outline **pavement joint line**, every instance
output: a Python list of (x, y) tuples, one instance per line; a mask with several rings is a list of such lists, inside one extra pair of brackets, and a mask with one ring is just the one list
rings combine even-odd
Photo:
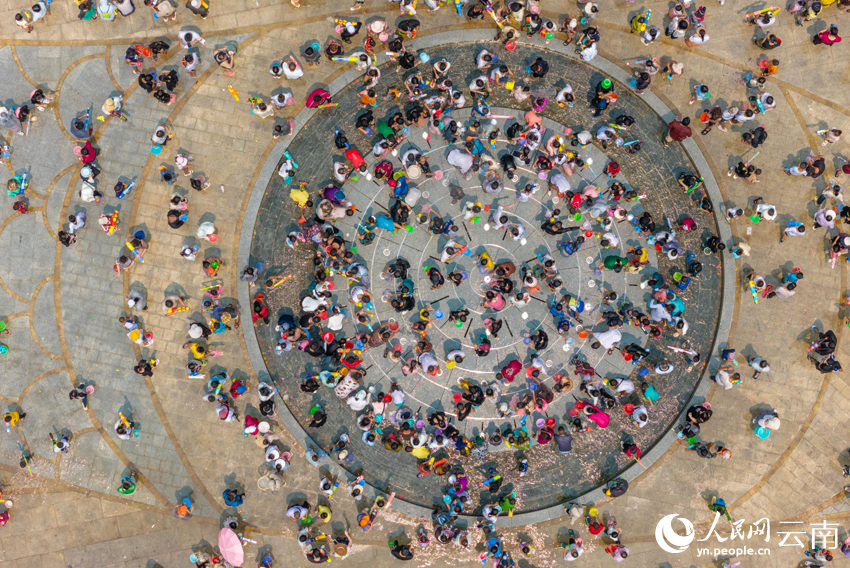
[(112, 84), (116, 91), (120, 93), (125, 91), (117, 81), (114, 75), (112, 67), (112, 56), (111, 58), (112, 46), (107, 44), (105, 52), (104, 62), (107, 74)]
[[(72, 361), (65, 334), (64, 320), (62, 315), (61, 288), (62, 256), (63, 244), (56, 242), (54, 266), (54, 308), (59, 341), (62, 352), (62, 359), (64, 360), (72, 388), (78, 384), (78, 378)], [(130, 467), (131, 462), (115, 442), (104, 430), (92, 408), (88, 407), (86, 411), (94, 427), (100, 431), (102, 439), (125, 466)], [(63, 203), (60, 219), (64, 219), (67, 215), (75, 186), (76, 176), (72, 176)], [(139, 480), (162, 505), (168, 506), (169, 502), (152, 483), (143, 478)], [(103, 54), (95, 54), (84, 59), (78, 60), (67, 69), (60, 80), (60, 85), (71, 69), (83, 61), (90, 59), (96, 56), (103, 57)], [(57, 96), (54, 102), (58, 121), (58, 91), (59, 87), (57, 84)], [(94, 134), (93, 139), (105, 127), (107, 123), (103, 123)], [(75, 165), (75, 172), (79, 171), (80, 165)]]
[[(39, 339), (34, 326), (34, 312), (36, 300), (42, 288), (49, 282), (53, 280), (54, 275), (50, 274), (41, 281), (33, 291), (30, 307), (30, 312), (29, 331), (36, 346), (48, 357), (52, 359), (62, 359), (61, 355), (54, 354), (44, 347)], [(21, 399), (24, 398), (22, 394)]]
[[(156, 392), (156, 389), (150, 377), (144, 377), (152, 401), (162, 425), (185, 469), (198, 489), (203, 495), (213, 509), (221, 514), (224, 510), (219, 501), (206, 487), (188, 459), (172, 428)], [(200, 74), (195, 82), (175, 104), (164, 121), (173, 124), (174, 120), (181, 112), (191, 98), (209, 78), (219, 71), (219, 66), (210, 65), (204, 72)], [(150, 153), (139, 177), (139, 184), (135, 193), (127, 223), (127, 230), (135, 224), (141, 202), (141, 198), (147, 186), (147, 181), (157, 157)], [(244, 49), (263, 37), (265, 33), (255, 33), (239, 44), (237, 49)], [(130, 283), (130, 274), (125, 272), (122, 279), (124, 295), (128, 294)], [(138, 345), (134, 344), (133, 348), (138, 357), (140, 351)], [(180, 50), (170, 50), (169, 59)]]
[[(66, 67), (57, 84), (54, 90), (55, 97), (51, 105), (53, 109), (58, 127), (70, 142), (76, 144), (80, 142), (69, 133), (62, 121), (60, 114), (60, 107), (59, 103), (61, 94), (61, 88), (70, 73), (79, 66), (91, 60), (101, 58), (105, 59), (106, 55), (105, 52), (87, 55), (75, 61)], [(96, 107), (93, 107), (92, 114), (94, 115)], [(91, 141), (96, 141), (93, 137)], [(91, 120), (95, 119), (93, 115)], [(92, 105), (96, 104), (92, 101)]]

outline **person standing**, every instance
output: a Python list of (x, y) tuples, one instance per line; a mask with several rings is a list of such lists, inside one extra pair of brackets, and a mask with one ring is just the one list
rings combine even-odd
[(684, 117), (681, 121), (677, 115), (673, 121), (667, 124), (668, 132), (664, 140), (665, 146), (668, 146), (672, 141), (681, 142), (692, 136), (692, 131), (689, 126), (690, 122), (690, 117)]
[(780, 238), (780, 243), (784, 242), (786, 236), (805, 236), (805, 226), (800, 222), (792, 221), (788, 223), (788, 227), (784, 230)]
[(749, 366), (753, 367), (754, 371), (753, 379), (757, 379), (761, 373), (770, 371), (770, 368), (768, 364), (762, 357), (757, 356), (749, 357), (748, 355), (747, 360)]
[(837, 43), (841, 42), (842, 38), (838, 34), (838, 27), (834, 24), (830, 24), (829, 28), (814, 35), (812, 39), (813, 44), (818, 45), (824, 44), (830, 46), (830, 47)]

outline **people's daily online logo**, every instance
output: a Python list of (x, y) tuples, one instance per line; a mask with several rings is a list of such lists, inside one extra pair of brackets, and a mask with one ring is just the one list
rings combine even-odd
[[(687, 519), (679, 517), (677, 514), (671, 514), (662, 518), (656, 526), (655, 535), (656, 540), (660, 548), (669, 553), (679, 553), (684, 552), (695, 538), (695, 532), (693, 524)], [(679, 535), (673, 527), (673, 521), (678, 519), (685, 531), (685, 535)]]
[[(769, 519), (763, 518), (746, 526), (744, 519), (728, 520), (728, 530), (718, 526), (722, 514), (716, 511), (711, 524), (704, 538), (697, 539), (695, 527), (691, 521), (676, 514), (665, 515), (656, 525), (655, 536), (658, 546), (667, 553), (674, 554), (685, 552), (695, 540), (699, 543), (707, 543), (712, 536), (720, 543), (728, 543), (729, 548), (714, 548), (700, 547), (696, 549), (697, 556), (742, 555), (770, 555), (770, 548), (752, 548), (747, 546), (753, 542), (753, 537), (761, 537), (764, 543), (770, 543), (771, 532)], [(812, 523), (809, 530), (780, 530), (775, 533), (781, 537), (777, 543), (778, 547), (792, 546), (806, 549), (805, 540), (811, 541), (813, 554), (822, 553), (829, 555), (828, 551), (839, 548), (838, 524), (824, 522)], [(802, 529), (803, 521), (779, 521), (780, 528), (785, 529), (787, 525), (796, 525), (794, 529)]]

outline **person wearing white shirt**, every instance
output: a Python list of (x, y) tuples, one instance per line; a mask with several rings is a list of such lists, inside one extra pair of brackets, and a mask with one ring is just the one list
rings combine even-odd
[(549, 180), (549, 190), (550, 194), (553, 190), (559, 194), (565, 194), (570, 191), (571, 185), (564, 175), (558, 172), (552, 175)]
[(471, 93), (478, 93), (484, 96), (491, 91), (491, 89), (487, 75), (482, 75), (477, 77), (469, 84), (469, 88)]
[(303, 70), (293, 56), (290, 56), (290, 61), (285, 63), (281, 61), (281, 67), (283, 72), (287, 79), (291, 80), (295, 80), (301, 78), (304, 74)]
[(574, 98), (572, 86), (567, 85), (557, 93), (555, 99), (559, 107), (563, 107), (565, 103), (572, 107), (573, 105)]
[(764, 92), (759, 98), (762, 107), (765, 113), (769, 111), (774, 109), (776, 105), (776, 101), (774, 97), (768, 92)]
[(272, 96), (271, 101), (278, 110), (288, 105), (294, 104), (294, 99), (291, 93), (279, 93)]
[(441, 255), (441, 262), (445, 263), (458, 252), (459, 248), (458, 244), (453, 240), (449, 240), (444, 246)]
[(634, 383), (629, 379), (610, 379), (607, 384), (611, 387), (615, 389), (618, 395), (621, 396), (628, 395), (633, 393), (635, 389)]
[(766, 12), (756, 19), (756, 23), (760, 29), (764, 29), (772, 25), (776, 22), (776, 18), (772, 12)]
[(611, 232), (603, 234), (600, 244), (604, 249), (615, 248), (619, 246), (620, 240), (618, 236)]
[(340, 162), (334, 162), (333, 167), (335, 180), (340, 183), (344, 183), (348, 178), (348, 167), (344, 164)]
[(640, 405), (634, 409), (631, 416), (640, 429), (644, 427), (648, 424), (648, 413), (645, 405)]
[(204, 39), (198, 34), (189, 30), (183, 30), (178, 33), (178, 37), (181, 43), (183, 49), (189, 49), (193, 47), (197, 43), (204, 45), (206, 44), (206, 40)]
[(446, 357), (448, 361), (452, 361), (456, 364), (462, 363), (466, 356), (466, 354), (463, 350), (459, 349), (455, 349), (447, 353)]
[(342, 330), (344, 322), (347, 318), (346, 314), (344, 310), (340, 310), (327, 318), (327, 327), (332, 331), (338, 331)]
[(516, 223), (510, 230), (514, 241), (518, 241), (524, 238), (526, 234), (526, 230), (524, 226), (520, 223)]
[(440, 449), (448, 445), (450, 441), (447, 437), (440, 435), (436, 435), (430, 439), (428, 444), (429, 448), (433, 451)]
[(69, 227), (68, 232), (72, 234), (76, 233), (76, 231), (84, 227), (85, 227), (85, 219), (86, 215), (84, 211), (79, 211), (74, 215), (69, 217)]
[(740, 376), (737, 372), (730, 376), (731, 375), (727, 372), (733, 368), (730, 366), (722, 366), (717, 372), (713, 380), (728, 390), (733, 387), (733, 381), (736, 382), (740, 381)]
[(450, 90), (450, 99), (451, 105), (455, 108), (459, 109), (464, 107), (466, 102), (465, 96), (463, 94), (460, 90)]
[(734, 118), (734, 123), (739, 124), (752, 120), (756, 118), (754, 113), (751, 109), (747, 109), (747, 110), (739, 112)]
[(759, 203), (756, 207), (756, 214), (757, 214), (769, 223), (772, 223), (776, 219), (778, 215), (775, 206), (769, 204), (763, 203)]
[(447, 162), (458, 169), (463, 176), (468, 179), (470, 169), (471, 169), (474, 162), (473, 156), (467, 151), (455, 148), (451, 151), (447, 157)]
[(689, 328), (689, 324), (684, 318), (680, 317), (676, 317), (672, 319), (672, 322), (674, 329), (673, 333), (674, 337), (681, 337), (687, 334)]
[(494, 228), (498, 230), (506, 228), (510, 225), (509, 221), (507, 217), (504, 213), (504, 206), (500, 205), (494, 209), (490, 220), (493, 224)]
[(494, 54), (486, 50), (482, 50), (476, 57), (476, 65), (479, 70), (483, 70), (489, 68), (493, 62), (498, 61), (498, 57)]
[(609, 126), (605, 125), (597, 131), (597, 138), (601, 143), (603, 149), (607, 149), (607, 141), (613, 139), (618, 146), (623, 144), (623, 139), (619, 137), (617, 131), (613, 128)]
[(686, 43), (688, 46), (704, 44), (711, 38), (706, 32), (705, 28), (700, 27), (698, 31), (693, 35), (686, 39)]
[(403, 391), (397, 384), (393, 384), (389, 393), (395, 405), (401, 407), (404, 403), (405, 394)]

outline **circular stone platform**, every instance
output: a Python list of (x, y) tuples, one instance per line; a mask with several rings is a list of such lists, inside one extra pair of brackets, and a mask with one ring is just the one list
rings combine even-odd
[[(549, 346), (538, 355), (544, 360), (551, 388), (552, 374), (567, 369), (576, 386), (571, 393), (557, 393), (546, 414), (563, 424), (581, 393), (569, 362), (575, 356), (594, 365), (602, 377), (635, 375), (640, 366), (631, 366), (618, 351), (595, 350), (571, 328), (568, 340), (558, 336), (548, 305), (557, 295), (544, 287), (523, 309), (509, 306), (497, 314), (506, 321), (489, 356), (480, 359), (472, 352), (475, 339), (483, 332), (482, 318), (494, 312), (480, 307), (483, 279), (475, 267), (474, 255), (486, 250), (496, 263), (506, 260), (532, 268), (537, 253), (551, 254), (556, 260), (565, 291), (583, 300), (589, 308), (580, 316), (587, 328), (604, 331), (604, 324), (594, 325), (600, 314), (601, 287), (613, 290), (646, 313), (649, 294), (637, 285), (657, 270), (668, 280), (685, 266), (659, 255), (639, 274), (604, 272), (595, 276), (593, 266), (610, 253), (624, 255), (630, 246), (647, 245), (627, 221), (614, 226), (621, 239), (619, 250), (602, 251), (597, 238), (590, 238), (574, 256), (563, 257), (555, 245), (582, 232), (549, 237), (539, 229), (546, 212), (554, 207), (544, 185), (528, 203), (518, 203), (513, 188), (540, 181), (531, 170), (520, 170), (518, 180), (495, 197), (482, 192), (477, 174), (465, 180), (445, 160), (450, 149), (441, 137), (432, 135), (430, 148), (420, 136), (426, 129), (413, 128), (400, 150), (402, 154), (413, 146), (431, 159), (431, 169), (444, 171), (443, 180), (421, 178), (410, 183), (423, 193), (415, 212), (427, 206), (446, 219), (463, 220), (462, 205), (470, 199), (487, 204), (513, 206), (504, 211), (527, 229), (525, 244), (496, 229), (485, 230), (485, 220), (460, 226), (454, 241), (471, 249), (472, 256), (459, 255), (446, 265), (436, 260), (449, 238), (432, 236), (424, 225), (394, 233), (381, 232), (370, 246), (357, 245), (359, 261), (369, 268), (375, 308), (373, 324), (393, 318), (403, 326), (393, 343), (403, 343), (403, 353), (409, 356), (417, 336), (408, 329), (426, 304), (445, 313), (428, 332), (437, 358), (442, 361), (440, 377), (417, 373), (404, 378), (399, 365), (383, 357), (383, 346), (365, 353), (366, 385), (385, 392), (395, 380), (407, 394), (405, 406), (423, 415), (438, 410), (454, 413), (453, 393), (461, 392), (456, 381), (463, 376), (477, 384), (492, 382), (498, 369), (514, 357), (527, 364), (535, 352), (521, 339), (540, 327), (549, 335)], [(664, 124), (645, 103), (618, 83), (619, 102), (596, 120), (586, 106), (603, 75), (587, 65), (551, 51), (544, 52), (552, 70), (545, 80), (526, 81), (551, 101), (559, 88), (571, 83), (576, 96), (575, 108), (559, 108), (552, 102), (544, 112), (545, 138), (569, 125), (576, 132), (586, 128), (594, 133), (620, 113), (633, 116), (638, 123), (623, 134), (626, 140), (641, 139), (643, 151), (627, 157), (623, 148), (590, 146), (579, 152), (594, 164), (568, 179), (575, 191), (591, 183), (604, 188), (611, 183), (599, 173), (610, 158), (621, 163), (625, 185), (649, 196), (639, 202), (621, 202), (633, 215), (649, 210), (659, 229), (690, 214), (701, 225), (696, 234), (677, 233), (681, 248), (699, 254), (704, 270), (680, 296), (686, 301), (690, 343), (705, 356), (711, 346), (717, 324), (721, 292), (720, 261), (701, 255), (699, 240), (718, 231), (713, 216), (699, 212), (691, 202), (702, 198), (701, 189), (686, 197), (675, 183), (678, 172), (695, 170), (678, 144), (665, 149), (660, 143)], [(538, 510), (585, 494), (634, 464), (620, 452), (620, 440), (632, 437), (645, 453), (669, 430), (689, 399), (703, 369), (699, 366), (687, 374), (685, 360), (665, 347), (683, 342), (668, 335), (650, 342), (637, 327), (626, 326), (621, 344), (648, 344), (654, 361), (665, 355), (677, 366), (673, 374), (649, 378), (663, 398), (649, 409), (650, 424), (639, 430), (620, 407), (612, 410), (609, 428), (576, 435), (572, 454), (561, 457), (551, 444), (524, 451), (533, 468), (521, 479), (515, 472), (516, 453), (499, 448), (482, 461), (463, 458), (449, 446), (449, 457), (471, 474), (472, 481), (482, 481), (489, 466), (507, 474), (503, 491), (518, 490), (518, 511)], [(344, 430), (355, 440), (350, 450), (355, 459), (346, 470), (362, 469), (368, 483), (383, 489), (388, 485), (407, 501), (429, 507), (440, 500), (445, 480), (432, 475), (417, 479), (417, 459), (361, 443), (355, 414), (326, 387), (311, 396), (297, 390), (302, 378), (322, 370), (321, 361), (294, 351), (277, 358), (274, 352), (278, 337), (273, 325), (255, 328), (269, 374), (283, 378), (292, 414), (306, 427), (310, 406), (322, 400), (330, 417), (321, 429), (308, 429), (315, 442), (325, 448)], [(289, 187), (275, 174), (266, 189), (254, 226), (251, 261), (264, 261), (269, 274), (293, 274), (295, 278), (266, 295), (274, 319), (281, 313), (293, 313), (310, 283), (312, 248), (301, 244), (295, 252), (284, 244), (287, 233), (297, 228), (298, 212), (288, 197)], [(377, 138), (365, 139), (353, 126), (360, 80), (333, 94), (338, 107), (318, 111), (289, 143), (288, 150), (299, 165), (297, 181), (307, 181), (312, 194), (332, 181), (332, 163), (343, 159), (332, 143), (334, 128), (340, 128), (367, 159), (371, 172), (376, 161), (370, 151)], [(465, 85), (475, 76), (474, 56), (481, 48), (496, 52), (525, 83), (524, 67), (542, 50), (522, 47), (511, 53), (492, 41), (427, 48), (433, 62), (445, 57), (452, 62), (451, 77)], [(361, 217), (382, 213), (391, 191), (362, 176), (342, 188), (359, 212), (335, 224), (347, 240), (354, 240)], [(401, 316), (379, 299), (386, 288), (394, 290), (398, 283), (381, 280), (382, 269), (398, 256), (411, 263), (410, 275), (416, 282), (417, 308)], [(507, 421), (498, 419), (495, 401), (489, 400), (457, 426), (468, 438), (507, 427)], [(508, 91), (497, 87), (488, 99), (494, 114), (521, 118), (529, 106), (518, 107)], [(458, 287), (449, 282), (437, 290), (431, 290), (423, 267), (438, 266), (444, 275), (455, 269), (467, 271), (469, 278)], [(410, 105), (407, 101), (381, 102), (373, 111), (378, 122)], [(502, 400), (508, 402), (529, 390), (523, 376), (503, 388)], [(449, 312), (463, 306), (472, 312), (471, 320), (461, 329), (446, 321)], [(444, 364), (445, 354), (458, 347), (466, 351), (466, 359), (450, 371)], [(400, 80), (394, 64), (382, 66), (381, 89)], [(337, 275), (334, 303), (349, 306), (345, 279)], [(453, 206), (444, 182), (458, 184), (468, 196)], [(499, 120), (495, 127), (484, 122), (485, 132), (497, 127), (502, 131), (515, 120)], [(470, 123), (468, 108), (451, 113), (457, 120)], [(489, 154), (497, 160), (507, 149), (503, 140)], [(533, 414), (527, 425), (533, 436), (535, 421), (544, 415)], [(350, 319), (343, 330), (349, 338), (355, 331)], [(472, 502), (480, 503), (477, 489), (472, 489)], [(482, 494), (484, 504), (496, 498)], [(395, 169), (401, 168), (397, 157), (392, 158)]]

